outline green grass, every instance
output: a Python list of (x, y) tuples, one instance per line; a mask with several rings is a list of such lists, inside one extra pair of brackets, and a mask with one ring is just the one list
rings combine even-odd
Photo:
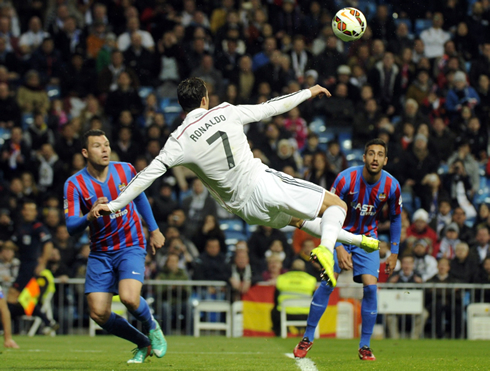
[[(94, 338), (86, 336), (29, 337), (14, 337), (22, 349), (16, 350), (0, 348), (0, 370), (126, 370), (130, 369), (147, 370), (211, 370), (216, 371), (227, 370), (299, 370), (295, 360), (286, 357), (284, 353), (291, 353), (299, 338), (282, 339), (272, 338), (248, 338), (228, 339), (224, 337), (167, 337), (169, 346), (167, 355), (161, 359), (151, 357), (145, 364), (127, 366), (126, 362), (131, 356), (132, 344), (114, 337), (100, 335)], [(479, 341), (447, 340), (374, 340), (371, 345), (377, 358), (377, 362), (361, 362), (357, 357), (358, 340), (318, 339), (308, 356), (320, 370), (490, 370), (490, 342)]]

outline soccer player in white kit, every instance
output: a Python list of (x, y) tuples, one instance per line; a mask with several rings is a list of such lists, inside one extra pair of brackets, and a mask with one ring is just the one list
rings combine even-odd
[(210, 110), (207, 89), (203, 80), (198, 78), (189, 78), (180, 83), (177, 90), (179, 103), (187, 114), (185, 120), (170, 136), (160, 153), (146, 168), (136, 175), (118, 197), (107, 204), (98, 205), (94, 212), (95, 216), (112, 213), (123, 208), (170, 168), (180, 165), (187, 167), (199, 177), (214, 199), (227, 210), (239, 216), (249, 224), (257, 224), (279, 229), (289, 224), (303, 229), (307, 232), (317, 230), (317, 218), (321, 218), (321, 244), (312, 251), (312, 258), (317, 260), (325, 271), (323, 276), (335, 288), (333, 249), (336, 241), (357, 245), (370, 252), (378, 249), (378, 241), (370, 237), (354, 235), (342, 229), (346, 214), (346, 204), (339, 197), (319, 186), (304, 180), (294, 178), (284, 173), (273, 170), (253, 156), (243, 129), (244, 125), (287, 112), (309, 98), (325, 95), (331, 97), (328, 90), (318, 85), (256, 105), (235, 105), (225, 102)]

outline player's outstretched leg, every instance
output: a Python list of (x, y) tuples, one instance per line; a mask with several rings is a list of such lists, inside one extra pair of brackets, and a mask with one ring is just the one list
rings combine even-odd
[[(357, 235), (350, 232), (344, 230), (340, 230), (337, 239), (338, 242), (349, 245), (354, 245), (360, 247), (364, 250), (369, 253), (379, 250), (379, 241), (373, 237), (362, 235)], [(321, 237), (321, 218), (316, 218), (315, 220), (305, 221), (301, 224), (300, 229), (301, 229), (313, 236), (319, 238)]]
[(333, 291), (333, 288), (324, 281), (322, 281), (319, 288), (314, 293), (308, 317), (306, 330), (303, 338), (300, 342), (294, 349), (293, 353), (296, 358), (304, 358), (314, 343), (309, 339), (314, 339), (314, 333), (319, 322), (327, 307), (330, 295)]
[(332, 252), (323, 245), (319, 245), (319, 246), (311, 251), (310, 255), (311, 259), (315, 261), (320, 264), (323, 269), (322, 274), (322, 279), (326, 281), (330, 286), (335, 287), (337, 282), (334, 273), (334, 257)]
[(167, 343), (163, 333), (157, 321), (153, 317), (147, 302), (143, 297), (140, 297), (138, 309), (134, 310), (130, 310), (130, 311), (136, 319), (142, 323), (144, 332), (149, 334), (149, 338), (151, 343), (152, 350), (152, 354), (159, 358), (163, 357), (166, 353), (167, 349)]

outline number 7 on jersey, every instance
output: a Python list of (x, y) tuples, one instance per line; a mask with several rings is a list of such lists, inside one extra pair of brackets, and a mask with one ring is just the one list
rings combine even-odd
[(235, 164), (228, 137), (226, 133), (222, 131), (218, 131), (215, 133), (207, 139), (207, 143), (210, 145), (220, 138), (222, 138), (222, 142), (224, 147), (229, 169), (235, 168)]

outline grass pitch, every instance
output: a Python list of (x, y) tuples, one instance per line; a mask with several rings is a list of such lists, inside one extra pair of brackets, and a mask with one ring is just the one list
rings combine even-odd
[[(142, 365), (126, 365), (126, 361), (131, 357), (132, 344), (112, 336), (99, 335), (93, 338), (87, 336), (27, 337), (14, 337), (22, 349), (16, 350), (0, 348), (0, 370), (143, 370), (269, 370), (300, 370), (295, 360), (287, 357), (285, 353), (291, 353), (299, 338), (280, 339), (274, 338), (245, 338), (231, 339), (215, 336), (203, 336), (199, 338), (171, 336), (167, 338), (169, 346), (167, 354), (162, 360), (152, 356)], [(318, 339), (307, 356), (315, 363), (318, 370), (490, 370), (490, 341), (439, 340), (373, 340), (371, 346), (378, 360), (374, 362), (362, 362), (357, 357), (358, 340)]]

